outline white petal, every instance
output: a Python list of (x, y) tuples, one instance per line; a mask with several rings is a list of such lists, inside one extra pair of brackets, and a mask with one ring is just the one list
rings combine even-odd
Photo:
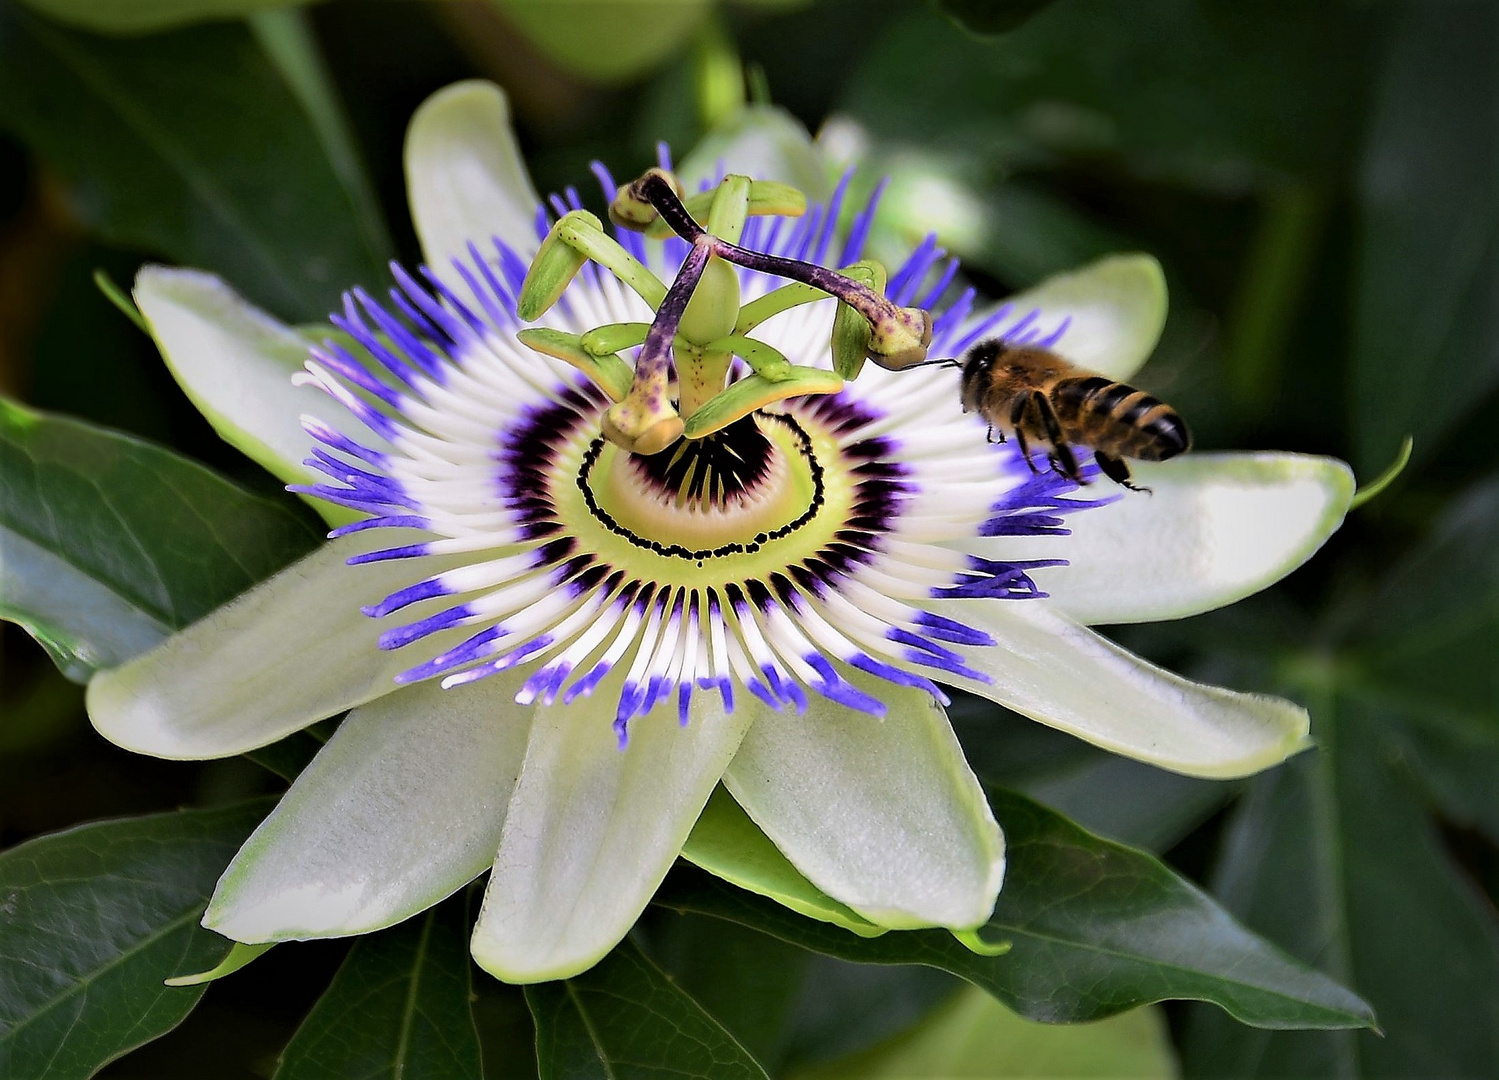
[[(1355, 489), (1351, 469), (1336, 459), (1281, 453), (1190, 455), (1159, 464), (1131, 463), (1136, 483), (1151, 489), (1151, 494), (1125, 492), (1115, 503), (1066, 516), (1071, 537), (1008, 537), (970, 543), (975, 553), (999, 559), (1066, 557), (1069, 566), (1036, 570), (1033, 577), (1054, 604), (1074, 619), (1087, 624), (1137, 622), (1185, 617), (1226, 605), (1269, 586), (1305, 562), (1341, 524)], [(1109, 481), (1099, 481), (1095, 488), (1108, 489)]]
[(680, 164), (677, 174), (689, 191), (696, 190), (701, 180), (715, 180), (721, 164), (724, 173), (747, 175), (757, 179), (777, 180), (798, 188), (812, 201), (824, 200), (829, 192), (828, 168), (821, 152), (801, 123), (783, 109), (757, 104), (741, 110), (733, 119), (709, 132)]
[(429, 97), (415, 112), (407, 131), (404, 154), (409, 206), (426, 261), (435, 271), (446, 272), (452, 257), (468, 258), (467, 245), (471, 241), (490, 254), (490, 239), (497, 236), (527, 260), (538, 246), (533, 223), (539, 200), (518, 149), (511, 123), (507, 98), (501, 88), (487, 81), (471, 80), (450, 85)]
[(631, 723), (629, 745), (621, 751), (611, 729), (619, 681), (602, 683), (591, 698), (538, 711), (472, 942), (472, 954), (480, 966), (504, 981), (523, 983), (568, 977), (591, 966), (627, 934), (676, 857), (750, 721), (747, 709), (727, 716), (706, 693), (696, 696), (690, 725), (679, 727), (675, 708), (661, 707)]
[(1109, 256), (1080, 269), (1050, 277), (1032, 289), (1006, 299), (1018, 315), (1039, 307), (1046, 327), (1066, 316), (1072, 321), (1055, 350), (1076, 365), (1125, 382), (1139, 370), (1154, 349), (1166, 320), (1167, 298), (1165, 279), (1157, 260), (1147, 254)]
[(863, 918), (816, 887), (799, 872), (722, 787), (716, 790), (699, 818), (681, 852), (683, 858), (737, 886), (772, 899), (809, 918), (838, 925), (862, 937), (879, 936), (888, 930)]
[(303, 466), (313, 442), (300, 425), (300, 415), (311, 412), (350, 434), (364, 429), (348, 412), (314, 387), (292, 385), (291, 376), (300, 370), (308, 352), (308, 342), (295, 331), (247, 302), (216, 276), (196, 270), (147, 265), (137, 276), (133, 295), (175, 379), (221, 437), (285, 482), (303, 483), (320, 476)]
[(931, 603), (932, 610), (989, 633), (998, 643), (989, 647), (957, 647), (967, 664), (992, 678), (989, 684), (956, 677), (952, 682), (1024, 715), (1120, 754), (1186, 775), (1223, 779), (1248, 775), (1278, 763), (1309, 745), (1307, 712), (1291, 702), (1265, 695), (1247, 694), (1193, 682), (1155, 666), (1034, 601), (996, 600), (987, 602), (949, 601)]
[(378, 544), (392, 546), (425, 534), (382, 528), (329, 543), (125, 665), (95, 675), (88, 687), (87, 706), (93, 725), (109, 740), (132, 751), (173, 759), (199, 759), (234, 755), (269, 743), (318, 720), (391, 691), (394, 675), (431, 657), (455, 632), (433, 635), (428, 653), (411, 647), (388, 651), (377, 648), (376, 637), (391, 624), (366, 617), (359, 609), (412, 582), (415, 572), (407, 559), (348, 567), (345, 558)]
[(492, 860), (524, 752), (531, 711), (512, 702), (522, 676), (513, 673), (444, 692), (435, 682), (400, 689), (354, 711), (238, 853), (219, 882), (203, 924), (237, 941), (263, 942), (364, 933), (392, 925), (432, 905), (482, 873)]
[(881, 720), (814, 696), (805, 716), (756, 705), (759, 715), (724, 778), (726, 788), (797, 869), (823, 891), (878, 925), (899, 928), (927, 926), (976, 927), (988, 919), (999, 891), (1004, 865), (1002, 834), (940, 706), (926, 692), (858, 678), (860, 686), (886, 703), (890, 712)]

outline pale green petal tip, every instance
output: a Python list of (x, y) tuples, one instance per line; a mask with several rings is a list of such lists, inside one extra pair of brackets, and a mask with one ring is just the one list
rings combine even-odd
[(1153, 353), (1165, 325), (1169, 301), (1164, 273), (1158, 261), (1146, 253), (1110, 255), (1076, 270), (1056, 275), (1008, 300), (1021, 310), (1036, 306), (1052, 317), (1069, 316), (1072, 321), (1057, 350), (1078, 365), (1119, 380), (1129, 380)]
[(247, 965), (273, 947), (274, 943), (247, 944), (236, 941), (223, 961), (214, 967), (205, 971), (164, 979), (164, 985), (172, 987), (194, 986), (211, 982), (233, 973)]
[[(194, 404), (223, 439), (287, 483), (306, 482), (309, 475), (291, 446), (300, 439), (310, 443), (300, 432), (298, 409), (280, 417), (265, 411), (279, 402), (252, 391), (264, 388), (289, 403), (296, 390), (290, 385), (291, 374), (300, 369), (308, 349), (294, 331), (245, 301), (217, 276), (194, 269), (147, 265), (138, 272), (132, 295), (172, 375)], [(236, 393), (221, 394), (228, 381), (211, 377), (224, 368), (234, 369)]]
[(967, 913), (944, 922), (934, 921), (931, 917), (898, 908), (880, 908), (866, 903), (857, 907), (857, 913), (874, 925), (890, 930), (945, 929), (956, 935), (974, 934), (991, 919), (1000, 892), (1006, 867), (1005, 848), (1002, 830), (991, 819), (986, 834), (991, 843), (987, 879), (981, 888), (971, 891), (967, 897)]
[(203, 927), (247, 945), (265, 947), (281, 942), (350, 937), (385, 929), (430, 906), (428, 902), (415, 909), (396, 912), (362, 903), (361, 890), (329, 891), (310, 881), (300, 890), (288, 890), (270, 899), (260, 896), (246, 903), (246, 895), (254, 886), (257, 839), (253, 835), (221, 878), (202, 918)]
[[(1360, 498), (1356, 478), (1351, 466), (1337, 458), (1318, 458), (1309, 456), (1307, 460), (1310, 465), (1309, 472), (1315, 470), (1323, 475), (1329, 494), (1329, 504), (1321, 523), (1325, 530), (1316, 541), (1311, 550), (1316, 551), (1326, 539), (1340, 527), (1348, 512), (1366, 500)], [(1378, 482), (1388, 483), (1382, 476)]]
[(532, 963), (520, 958), (505, 955), (505, 950), (492, 948), (489, 943), (481, 941), (477, 932), (471, 941), (470, 953), (474, 961), (481, 969), (501, 982), (514, 985), (525, 985), (571, 978), (591, 968), (604, 958), (618, 942), (613, 941), (591, 952), (559, 959), (554, 958)]
[(85, 690), (85, 708), (90, 721), (97, 733), (112, 744), (131, 752), (168, 760), (207, 760), (231, 756), (240, 752), (239, 748), (221, 752), (217, 748), (206, 753), (188, 744), (171, 726), (150, 695), (148, 688), (155, 655), (163, 646), (159, 646), (117, 667), (95, 673)]
[(535, 250), (534, 213), (540, 202), (516, 143), (507, 96), (496, 84), (485, 80), (465, 80), (436, 91), (415, 112), (406, 133), (404, 156), (410, 211), (427, 263), (442, 274), (452, 257), (465, 255), (469, 241), (484, 247), (496, 235), (526, 259)]
[[(814, 703), (803, 718), (763, 709), (723, 780), (727, 791), (801, 878), (866, 921), (890, 929), (947, 928), (965, 930), (983, 925), (992, 913), (1004, 876), (1004, 836), (941, 708), (926, 693), (909, 688), (881, 689), (890, 716), (874, 721), (830, 703)], [(846, 675), (858, 686), (870, 677), (852, 671)]]
[(1239, 707), (1259, 714), (1265, 725), (1274, 734), (1261, 745), (1238, 757), (1226, 757), (1216, 761), (1174, 765), (1170, 762), (1154, 761), (1150, 762), (1173, 772), (1204, 779), (1219, 780), (1242, 779), (1276, 766), (1314, 746), (1310, 731), (1310, 715), (1305, 708), (1291, 701), (1271, 695), (1239, 693), (1221, 689), (1225, 696), (1236, 699)]

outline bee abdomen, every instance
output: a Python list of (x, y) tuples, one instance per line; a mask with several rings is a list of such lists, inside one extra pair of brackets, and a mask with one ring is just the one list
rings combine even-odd
[(1185, 451), (1190, 446), (1190, 435), (1181, 417), (1171, 406), (1144, 392), (1137, 391), (1116, 407), (1111, 417), (1119, 426), (1118, 436), (1122, 451), (1128, 456), (1142, 460), (1157, 461), (1165, 460)]
[(1165, 460), (1185, 451), (1190, 445), (1190, 436), (1183, 421), (1173, 408), (1148, 393), (1100, 375), (1063, 380), (1053, 390), (1054, 405), (1064, 425), (1072, 430), (1077, 441), (1117, 455), (1151, 461)]
[(1158, 461), (1168, 459), (1186, 451), (1192, 445), (1189, 431), (1179, 414), (1169, 406), (1160, 404), (1156, 414), (1148, 418), (1138, 429), (1150, 439), (1145, 447), (1136, 456), (1144, 460)]

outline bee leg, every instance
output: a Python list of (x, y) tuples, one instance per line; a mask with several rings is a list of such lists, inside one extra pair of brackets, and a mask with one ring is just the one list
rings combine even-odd
[(1140, 492), (1151, 493), (1151, 489), (1134, 485), (1131, 481), (1131, 473), (1126, 463), (1118, 457), (1099, 451), (1095, 451), (1095, 460), (1104, 474), (1110, 479), (1129, 490)]
[(1024, 416), (1032, 396), (1030, 392), (1019, 393), (1011, 410), (1010, 421), (1015, 430), (1016, 439), (1021, 454), (1032, 473), (1039, 472), (1032, 458), (1025, 434), (1024, 425)]
[(1035, 394), (1035, 398), (1037, 410), (1048, 439), (1052, 447), (1051, 462), (1054, 470), (1074, 482), (1081, 484), (1086, 483), (1080, 473), (1075, 455), (1070, 445), (1066, 440), (1056, 413), (1049, 399), (1044, 394)]

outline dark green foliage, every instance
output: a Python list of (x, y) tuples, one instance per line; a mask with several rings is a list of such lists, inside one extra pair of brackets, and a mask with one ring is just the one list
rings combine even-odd
[(1374, 1017), (1361, 1000), (1316, 972), (1303, 968), (1234, 922), (1214, 902), (1149, 855), (1091, 835), (1056, 814), (1020, 796), (995, 791), (990, 797), (1007, 837), (1007, 883), (991, 920), (980, 932), (986, 943), (1011, 942), (1012, 950), (998, 957), (977, 955), (943, 930), (894, 932), (873, 939), (858, 938), (830, 925), (808, 920), (700, 872), (679, 870), (657, 899), (665, 907), (734, 921), (813, 950), (864, 963), (924, 964), (948, 970), (992, 992), (1021, 1015), (1048, 1022), (1085, 1022), (1165, 998), (1194, 998), (1216, 1002), (1241, 1022), (1264, 1027), (1370, 1027)]
[(1018, 28), (1034, 15), (1045, 8), (1052, 0), (933, 0), (935, 7), (960, 26), (974, 34), (982, 36), (1003, 34)]
[(372, 1080), (482, 1080), (479, 1040), (470, 1011), (470, 962), (467, 951), (468, 923), (462, 896), (437, 906), (399, 926), (358, 939), (326, 993), (320, 999), (282, 1055), (276, 1080), (337, 1080), (355, 1076)]
[(0, 540), (7, 566), (6, 582), (0, 589), (0, 616), (21, 623), (45, 644), (65, 673), (83, 681), (95, 667), (114, 665), (155, 643), (167, 630), (182, 627), (262, 579), (316, 544), (318, 534), (290, 504), (253, 495), (197, 464), (155, 445), (73, 420), (35, 413), (0, 399)]
[(319, 141), (320, 132), (245, 25), (230, 23), (195, 27), (142, 38), (105, 38), (51, 24), (5, 0), (0, 5), (0, 127), (19, 135), (73, 182), (77, 208), (106, 239), (221, 273), (246, 294), (288, 318), (321, 318), (348, 284), (384, 277), (379, 264), (390, 252), (382, 228), (365, 214), (363, 182), (342, 174)]
[(526, 998), (536, 1023), (538, 1067), (541, 1080), (587, 1080), (594, 1077), (625, 1080), (690, 1076), (704, 1080), (764, 1080), (766, 1074), (738, 1041), (628, 940), (592, 969), (567, 981), (537, 984), (526, 989)]
[(1224, 902), (1250, 925), (1364, 993), (1377, 1009), (1385, 1037), (1348, 1033), (1266, 1035), (1227, 1025), (1206, 1010), (1193, 1015), (1185, 1061), (1196, 1075), (1313, 1076), (1333, 1075), (1487, 1076), (1499, 1054), (1494, 1026), (1473, 1022), (1474, 1011), (1499, 1006), (1499, 937), (1492, 906), (1466, 868), (1456, 862), (1440, 821), (1499, 840), (1494, 799), (1499, 790), (1499, 694), (1493, 658), (1499, 641), (1499, 480), (1473, 490), (1438, 523), (1430, 540), (1391, 571), (1382, 588), (1349, 604), (1341, 619), (1347, 644), (1303, 675), (1317, 695), (1318, 756), (1300, 759), (1255, 782), (1231, 821), (1214, 884)]
[(182, 812), (89, 825), (38, 839), (0, 855), (0, 1076), (41, 1080), (91, 1077), (101, 1065), (175, 1027), (196, 1005), (203, 987), (167, 988), (164, 979), (213, 967), (229, 951), (229, 941), (197, 925), (213, 885), (229, 858), (270, 807), (262, 802), (215, 810)]
[(1499, 33), (1499, 10), (1488, 4), (1460, 3), (1436, 6), (1413, 4), (1402, 18), (1383, 55), (1359, 174), (1360, 250), (1357, 267), (1353, 401), (1357, 464), (1371, 472), (1392, 456), (1406, 434), (1414, 434), (1418, 459), (1438, 450), (1449, 430), (1499, 384), (1499, 193), (1493, 147), (1499, 142), (1499, 115), (1491, 105), (1499, 93), (1499, 69), (1490, 44)]

